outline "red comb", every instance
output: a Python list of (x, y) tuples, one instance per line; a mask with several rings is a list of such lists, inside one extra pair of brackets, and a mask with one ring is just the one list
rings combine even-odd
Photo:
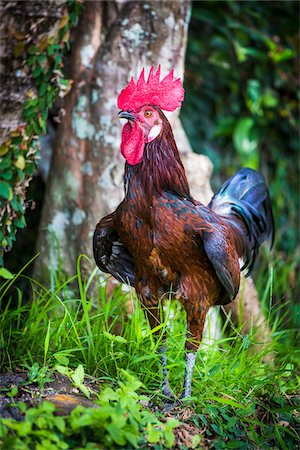
[(174, 81), (174, 73), (173, 69), (160, 83), (160, 64), (155, 75), (154, 70), (154, 66), (151, 67), (147, 81), (145, 81), (144, 73), (146, 72), (143, 69), (136, 84), (133, 77), (125, 89), (122, 90), (118, 98), (118, 106), (121, 110), (134, 111), (138, 111), (143, 106), (147, 104), (155, 105), (164, 110), (169, 111), (173, 111), (180, 106), (184, 96), (184, 91), (180, 77)]

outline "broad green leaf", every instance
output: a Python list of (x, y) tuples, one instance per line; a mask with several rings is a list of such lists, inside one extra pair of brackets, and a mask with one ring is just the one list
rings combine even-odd
[(87, 398), (90, 398), (90, 392), (88, 388), (83, 384), (81, 384), (77, 386), (81, 391)]
[(61, 374), (68, 376), (70, 375), (70, 369), (67, 367), (59, 365), (55, 365), (55, 370), (56, 370)]
[(153, 444), (159, 442), (159, 441), (162, 436), (162, 431), (157, 429), (157, 426), (150, 423), (148, 423), (147, 426), (147, 438), (148, 442)]
[(193, 449), (200, 448), (200, 446), (199, 445), (202, 439), (202, 436), (199, 434), (195, 434), (197, 435), (192, 436), (192, 447)]
[(17, 161), (16, 160), (15, 165), (18, 169), (23, 170), (24, 170), (26, 163), (25, 159), (23, 155), (19, 155)]
[(72, 379), (77, 386), (78, 386), (84, 383), (84, 369), (82, 364), (80, 364), (76, 369), (72, 375), (71, 376)]
[(122, 430), (115, 424), (111, 424), (113, 423), (106, 425), (105, 429), (106, 428), (114, 442), (116, 442), (118, 445), (123, 446), (126, 444), (126, 439)]
[(0, 268), (0, 277), (7, 279), (13, 279), (14, 277), (14, 276), (10, 271), (5, 268)]
[(58, 362), (60, 364), (63, 366), (68, 366), (69, 362), (69, 358), (64, 355), (58, 353), (53, 355), (54, 357)]
[(234, 400), (227, 397), (223, 397), (211, 396), (210, 399), (213, 400), (214, 400), (222, 404), (229, 405), (236, 408), (247, 409), (245, 406), (240, 403), (239, 403)]
[(24, 216), (21, 216), (21, 217), (15, 220), (14, 221), (14, 225), (19, 228), (23, 228), (26, 227), (26, 221)]
[(6, 200), (11, 200), (13, 197), (13, 193), (11, 188), (8, 183), (4, 182), (5, 181), (0, 181), (0, 197), (4, 198)]

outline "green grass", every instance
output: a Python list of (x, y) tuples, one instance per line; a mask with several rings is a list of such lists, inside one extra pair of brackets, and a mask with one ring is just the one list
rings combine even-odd
[[(253, 329), (247, 336), (242, 336), (237, 328), (225, 335), (225, 322), (221, 340), (204, 343), (199, 351), (193, 381), (193, 398), (187, 402), (189, 413), (187, 419), (180, 415), (181, 408), (170, 414), (169, 420), (154, 407), (161, 404), (160, 382), (161, 376), (158, 349), (161, 343), (162, 331), (167, 330), (168, 348), (168, 363), (171, 385), (176, 395), (181, 395), (184, 366), (185, 314), (176, 302), (165, 302), (166, 321), (158, 326), (161, 335), (155, 339), (133, 291), (125, 294), (118, 288), (108, 297), (105, 282), (99, 282), (99, 275), (92, 265), (90, 273), (84, 276), (81, 270), (82, 256), (78, 258), (77, 274), (65, 280), (60, 271), (50, 273), (50, 288), (46, 288), (21, 273), (3, 283), (0, 289), (1, 308), (0, 321), (0, 372), (26, 370), (28, 385), (36, 381), (42, 393), (45, 385), (56, 371), (68, 376), (75, 387), (97, 404), (99, 409), (79, 407), (66, 417), (55, 416), (54, 405), (45, 402), (32, 409), (20, 404), (14, 386), (10, 394), (13, 407), (23, 410), (23, 420), (3, 419), (0, 434), (3, 448), (148, 448), (150, 442), (156, 449), (173, 447), (174, 439), (178, 448), (200, 448), (201, 444), (213, 448), (274, 448), (293, 449), (298, 441), (297, 429), (299, 400), (296, 367), (298, 362), (294, 331), (281, 329), (284, 318), (282, 311), (270, 306), (268, 315), (273, 337), (268, 343), (257, 342), (257, 330)], [(269, 305), (272, 292), (277, 286), (271, 269), (263, 296), (264, 304)], [(22, 292), (17, 286), (17, 278), (26, 278), (30, 286), (31, 301), (25, 303)], [(193, 427), (193, 438), (181, 442), (179, 430), (186, 426)], [(153, 406), (149, 410), (137, 402), (146, 396)], [(92, 379), (102, 387), (99, 392), (94, 393), (89, 384)], [(128, 301), (134, 305), (133, 312), (128, 315), (126, 307)], [(266, 363), (266, 356), (273, 354), (273, 361)], [(37, 422), (37, 417), (45, 418)]]

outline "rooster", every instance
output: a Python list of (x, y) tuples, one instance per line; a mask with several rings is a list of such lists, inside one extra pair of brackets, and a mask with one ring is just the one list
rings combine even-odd
[[(162, 111), (173, 111), (181, 105), (184, 95), (181, 79), (175, 79), (173, 70), (160, 82), (160, 65), (156, 72), (152, 66), (146, 81), (143, 70), (137, 82), (132, 78), (127, 87), (118, 96), (119, 118), (128, 119), (122, 130), (121, 152), (126, 160), (124, 177), (125, 197), (115, 211), (100, 220), (96, 227), (93, 241), (94, 257), (99, 268), (104, 272), (109, 273), (119, 281), (134, 286), (152, 328), (156, 327), (161, 321), (159, 304), (164, 295), (171, 291), (182, 304), (186, 312), (188, 338), (185, 346), (186, 365), (182, 398), (191, 396), (192, 376), (198, 348), (201, 341), (206, 315), (211, 306), (227, 304), (235, 299), (239, 289), (241, 270), (247, 270), (246, 277), (252, 271), (260, 245), (267, 240), (272, 246), (274, 234), (273, 217), (270, 198), (263, 176), (258, 172), (248, 168), (241, 169), (221, 187), (207, 206), (194, 199), (190, 193), (188, 181), (179, 154), (170, 124)], [(173, 402), (174, 397), (170, 388), (166, 366), (166, 345), (161, 348), (162, 367), (162, 393)]]

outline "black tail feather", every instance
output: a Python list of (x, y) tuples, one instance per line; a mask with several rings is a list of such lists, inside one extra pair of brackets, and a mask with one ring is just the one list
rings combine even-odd
[(224, 183), (219, 192), (214, 195), (209, 205), (212, 210), (229, 221), (237, 228), (241, 230), (241, 234), (244, 239), (245, 249), (243, 269), (247, 269), (246, 277), (250, 274), (254, 266), (258, 251), (261, 244), (266, 241), (272, 247), (274, 240), (274, 222), (270, 197), (263, 175), (256, 171), (248, 168), (243, 168), (232, 177)]

